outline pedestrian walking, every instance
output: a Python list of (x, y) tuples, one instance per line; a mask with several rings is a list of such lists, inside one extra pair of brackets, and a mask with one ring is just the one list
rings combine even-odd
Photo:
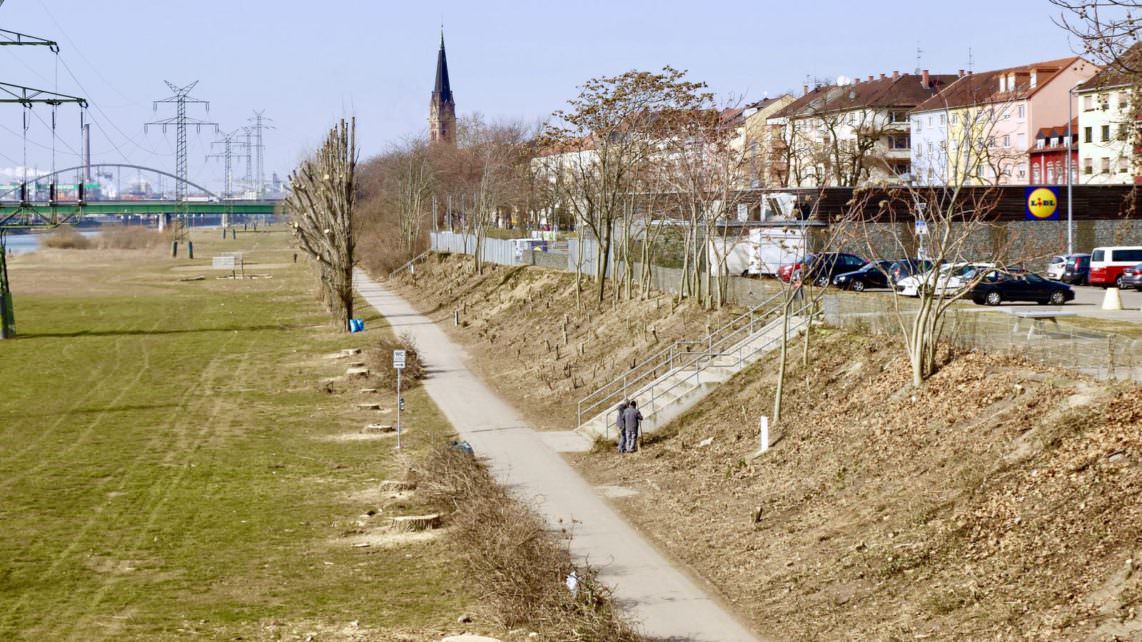
[(637, 407), (637, 403), (632, 399), (623, 413), (623, 419), (625, 435), (625, 443), (623, 451), (629, 453), (636, 452), (638, 448), (638, 439), (640, 430), (640, 426), (643, 416)]
[(617, 408), (616, 426), (618, 435), (617, 440), (618, 452), (621, 453), (625, 452), (626, 435), (624, 413), (631, 402), (628, 400), (623, 400)]

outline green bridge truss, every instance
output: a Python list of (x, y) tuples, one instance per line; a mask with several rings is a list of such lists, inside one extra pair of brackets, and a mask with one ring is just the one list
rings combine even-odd
[(50, 227), (76, 222), (86, 217), (157, 215), (168, 215), (225, 214), (246, 217), (256, 216), (261, 217), (271, 216), (279, 212), (280, 201), (92, 201), (83, 204), (75, 203), (33, 204), (0, 203), (0, 229), (8, 229), (38, 227)]

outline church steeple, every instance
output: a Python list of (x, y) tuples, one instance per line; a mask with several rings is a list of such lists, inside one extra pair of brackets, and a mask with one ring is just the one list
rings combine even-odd
[(451, 143), (455, 143), (455, 104), (450, 85), (443, 32), (442, 29), (440, 46), (437, 62), (435, 84), (431, 99), (429, 119), (429, 131), (430, 141)]

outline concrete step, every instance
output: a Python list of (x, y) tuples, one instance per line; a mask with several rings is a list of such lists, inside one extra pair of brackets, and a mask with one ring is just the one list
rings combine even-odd
[[(665, 425), (691, 408), (718, 386), (780, 345), (782, 320), (778, 318), (724, 352), (701, 363), (704, 367), (696, 373), (692, 366), (667, 372), (638, 392), (632, 394), (644, 417), (643, 432), (652, 432)], [(614, 437), (617, 430), (614, 425), (616, 418), (615, 408), (610, 408), (589, 419), (575, 431), (591, 439), (595, 436)], [(805, 325), (805, 318), (790, 318), (789, 331), (791, 337), (799, 333)]]

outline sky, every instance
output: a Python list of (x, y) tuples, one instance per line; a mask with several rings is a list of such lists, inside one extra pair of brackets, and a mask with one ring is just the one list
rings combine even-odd
[[(0, 47), (0, 81), (88, 97), (94, 162), (127, 163), (174, 171), (174, 129), (144, 128), (145, 122), (173, 116), (173, 106), (151, 104), (172, 94), (163, 81), (182, 86), (198, 81), (192, 95), (211, 102), (209, 114), (199, 104), (188, 107), (189, 116), (218, 123), (224, 133), (246, 125), (254, 110), (264, 110), (275, 128), (265, 133), (265, 176), (277, 171), (283, 178), (341, 116), (357, 116), (362, 159), (381, 153), (406, 138), (424, 134), (442, 23), (457, 113), (537, 123), (565, 104), (584, 80), (634, 69), (680, 68), (725, 98), (752, 100), (799, 89), (808, 80), (913, 71), (917, 66), (938, 74), (970, 67), (980, 71), (1072, 55), (1078, 45), (1051, 21), (1058, 11), (1046, 0), (962, 0), (956, 4), (867, 0), (804, 0), (797, 2), (722, 0), (713, 4), (677, 0), (481, 1), (441, 0), (433, 3), (389, 0), (199, 0), (193, 3), (149, 0), (0, 0), (0, 28), (59, 41), (59, 57), (42, 47)], [(29, 120), (26, 164), (43, 169), (56, 168), (79, 165), (79, 109), (65, 104), (56, 110), (56, 136), (51, 133), (51, 107), (36, 106)], [(216, 136), (213, 127), (189, 130), (188, 175), (211, 190), (222, 187), (222, 160), (206, 160)], [(24, 164), (21, 107), (0, 104), (0, 183)], [(237, 160), (234, 175), (245, 174), (245, 160)]]

